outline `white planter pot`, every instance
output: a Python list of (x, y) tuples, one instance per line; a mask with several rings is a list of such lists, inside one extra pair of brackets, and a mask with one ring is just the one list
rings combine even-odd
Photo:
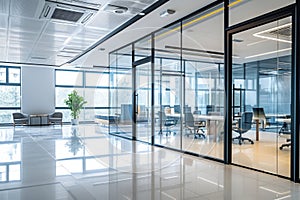
[(78, 125), (79, 124), (79, 120), (77, 119), (71, 119), (71, 124), (74, 125)]

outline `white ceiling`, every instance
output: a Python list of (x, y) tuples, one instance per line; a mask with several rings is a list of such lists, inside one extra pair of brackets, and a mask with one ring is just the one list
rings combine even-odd
[[(85, 24), (75, 23), (66, 23), (65, 21), (50, 19), (44, 19), (40, 17), (45, 4), (45, 0), (0, 0), (0, 62), (23, 63), (32, 63), (50, 65), (61, 65), (82, 52), (114, 29), (133, 17), (157, 0), (66, 0), (54, 0), (49, 2), (62, 3), (93, 8), (93, 11), (97, 11), (95, 15)], [(122, 14), (117, 14), (112, 10), (108, 10), (107, 4), (111, 4), (129, 8), (128, 11)], [(99, 9), (95, 4), (101, 5)], [(89, 12), (90, 9), (84, 9)]]
[[(33, 63), (49, 65), (60, 65), (69, 61), (80, 54), (89, 47), (119, 26), (136, 15), (131, 9), (124, 14), (117, 14), (107, 11), (105, 7), (108, 3), (135, 8), (137, 7), (141, 10), (147, 7), (157, 0), (51, 0), (54, 1), (60, 1), (74, 4), (78, 2), (101, 4), (99, 10), (95, 16), (87, 23), (83, 25), (76, 24), (68, 24), (52, 20), (41, 19), (38, 17), (44, 4), (44, 0), (0, 0), (0, 38), (2, 42), (0, 44), (0, 62), (25, 63)], [(162, 6), (145, 16), (116, 35), (107, 40), (88, 53), (71, 63), (72, 66), (81, 66), (85, 67), (100, 66), (108, 66), (108, 53), (138, 39), (191, 13), (215, 1), (213, 0), (171, 0)], [(223, 18), (218, 14), (196, 23), (184, 32), (184, 38), (185, 46), (190, 48), (223, 52), (223, 34), (222, 29)], [(235, 8), (231, 8), (231, 13), (230, 20), (232, 24), (245, 20), (294, 2), (296, 0), (267, 0), (263, 1), (259, 0), (235, 0), (239, 2)], [(163, 48), (167, 45), (175, 46), (179, 46), (178, 36), (174, 35), (156, 43), (157, 47)], [(158, 14), (167, 9), (175, 9), (176, 13), (167, 17), (162, 18)], [(244, 35), (243, 41), (251, 40)], [(235, 54), (240, 54), (241, 49)], [(252, 51), (246, 51), (249, 55)], [(243, 57), (247, 56), (244, 51)], [(261, 30), (265, 29), (267, 27), (262, 27)], [(242, 34), (237, 37), (241, 38)]]
[[(137, 40), (145, 35), (150, 33), (179, 19), (213, 2), (212, 0), (204, 0), (200, 1), (190, 0), (171, 0), (126, 29), (116, 36), (106, 41), (89, 53), (72, 63), (75, 65), (87, 66), (102, 65), (108, 66), (108, 53), (118, 48)], [(207, 51), (211, 51), (224, 52), (223, 16), (222, 11), (215, 14), (211, 15), (185, 28), (183, 34), (183, 41), (184, 47)], [(237, 2), (236, 6), (230, 7), (230, 24), (232, 25), (265, 13), (293, 3), (296, 1), (294, 0), (267, 0), (263, 1), (259, 0), (234, 0), (230, 2)], [(269, 47), (265, 45), (258, 46), (254, 45), (250, 47), (244, 48), (243, 45), (246, 45), (252, 41), (253, 37), (252, 33), (264, 30), (271, 27), (276, 27), (276, 25), (287, 23), (288, 20), (284, 20), (277, 24), (275, 23), (260, 27), (252, 31), (245, 32), (244, 34), (237, 36), (244, 40), (243, 44), (240, 44), (240, 48), (233, 53), (240, 58), (237, 62), (242, 61), (248, 56), (254, 55), (262, 52), (275, 51), (274, 47), (278, 44), (278, 41), (268, 41), (272, 44)], [(175, 32), (160, 40), (156, 39), (155, 48), (164, 49), (166, 45), (175, 46), (179, 47), (180, 45), (179, 34)], [(223, 62), (223, 59), (217, 59), (213, 57), (204, 57), (183, 55), (187, 58), (208, 61), (219, 62)], [(176, 10), (176, 14), (163, 18), (159, 17), (159, 14), (165, 9), (172, 9)], [(248, 62), (259, 59), (263, 57), (257, 57), (245, 60)], [(284, 48), (286, 45), (280, 43), (277, 47)], [(213, 11), (213, 10), (202, 13), (202, 16)], [(180, 56), (175, 54), (171, 55), (169, 53), (169, 57)], [(255, 38), (256, 41), (264, 40), (261, 38)], [(270, 55), (264, 57), (268, 58), (275, 55)], [(105, 49), (105, 51), (99, 51), (99, 49)]]

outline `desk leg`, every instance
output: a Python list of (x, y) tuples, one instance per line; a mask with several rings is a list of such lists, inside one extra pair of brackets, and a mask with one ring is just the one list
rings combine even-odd
[(255, 120), (256, 124), (256, 141), (259, 141), (259, 120)]

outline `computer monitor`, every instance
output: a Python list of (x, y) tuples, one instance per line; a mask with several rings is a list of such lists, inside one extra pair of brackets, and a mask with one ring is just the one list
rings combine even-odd
[(174, 113), (180, 113), (181, 111), (180, 105), (174, 105)]

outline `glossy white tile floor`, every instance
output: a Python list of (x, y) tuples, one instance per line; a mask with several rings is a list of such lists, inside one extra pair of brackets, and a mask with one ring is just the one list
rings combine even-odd
[[(0, 127), (0, 200), (34, 200), (71, 199), (84, 200), (97, 199), (101, 200), (110, 199), (114, 200), (119, 199), (204, 199), (265, 199), (300, 199), (300, 185), (281, 178), (233, 166), (224, 165), (220, 163), (194, 157), (140, 143), (113, 137), (102, 132), (102, 127), (98, 125), (81, 125), (74, 127), (65, 125), (62, 127), (58, 126), (40, 127)], [(79, 137), (73, 137), (75, 132)]]

